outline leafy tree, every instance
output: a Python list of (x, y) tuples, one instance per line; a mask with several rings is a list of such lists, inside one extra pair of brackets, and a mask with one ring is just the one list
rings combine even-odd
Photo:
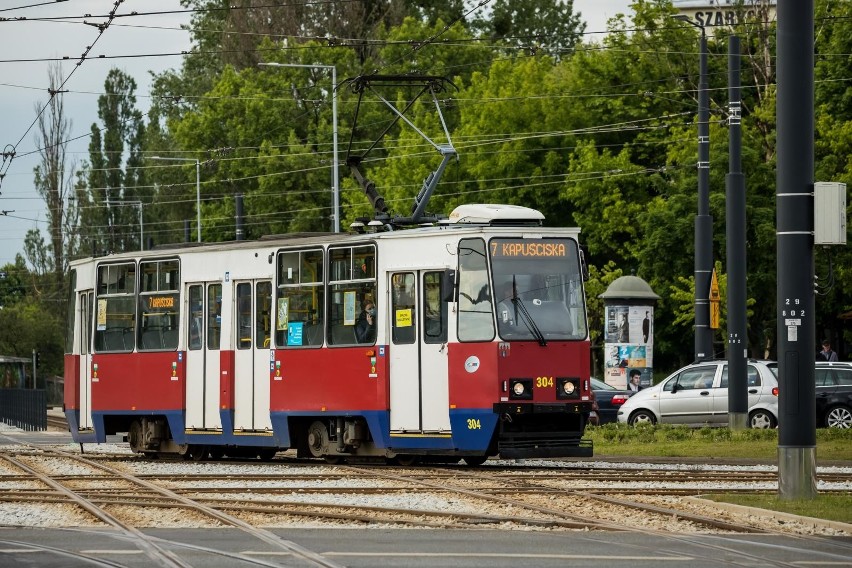
[(534, 50), (543, 47), (555, 55), (574, 48), (585, 28), (585, 24), (573, 9), (573, 0), (497, 0), (490, 4), (490, 12), (478, 17), (473, 25), (482, 31), (484, 35), (496, 40), (504, 40), (510, 45), (530, 48)]
[(104, 92), (98, 99), (98, 116), (104, 126), (92, 125), (89, 152), (90, 160), (77, 184), (77, 199), (80, 208), (81, 222), (81, 239), (97, 251), (122, 251), (140, 248), (137, 216), (133, 206), (142, 199), (137, 189), (145, 184), (144, 170), (140, 168), (144, 126), (141, 113), (136, 107), (135, 91), (136, 85), (135, 80), (124, 72), (114, 68), (109, 72), (105, 81)]
[(0, 353), (26, 357), (30, 355), (35, 348), (40, 354), (40, 367), (39, 374), (44, 375), (61, 374), (63, 369), (64, 315), (60, 310), (33, 297), (27, 297), (0, 310)]

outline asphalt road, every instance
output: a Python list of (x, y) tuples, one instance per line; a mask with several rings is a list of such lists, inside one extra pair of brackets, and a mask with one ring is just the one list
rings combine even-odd
[[(332, 563), (353, 568), (413, 567), (466, 567), (515, 568), (519, 566), (552, 567), (619, 567), (658, 568), (688, 566), (692, 568), (728, 566), (852, 566), (852, 539), (794, 539), (787, 536), (749, 535), (684, 537), (677, 535), (651, 537), (636, 533), (603, 533), (597, 532), (553, 533), (488, 530), (483, 531), (342, 529), (273, 530), (284, 539), (321, 554)], [(131, 542), (113, 530), (45, 529), (0, 528), (0, 566), (52, 568), (81, 568), (96, 565), (82, 557), (112, 562), (128, 568), (148, 568), (152, 561)], [(269, 553), (266, 545), (235, 529), (144, 530), (164, 540), (167, 548), (174, 551), (189, 565), (201, 568), (235, 568), (252, 565), (238, 558), (248, 558), (275, 566), (302, 567), (315, 566), (303, 559), (279, 552)], [(72, 553), (71, 557), (44, 550), (27, 549), (26, 543)], [(211, 555), (208, 551), (189, 548), (178, 543), (227, 552), (238, 556)]]

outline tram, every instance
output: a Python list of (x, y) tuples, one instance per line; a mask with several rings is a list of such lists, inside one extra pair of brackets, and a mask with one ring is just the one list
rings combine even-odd
[[(375, 186), (360, 169), (367, 155), (347, 155), (347, 164), (374, 208), (374, 217), (355, 220), (352, 233), (298, 234), (250, 241), (176, 246), (75, 261), (71, 265), (70, 310), (65, 367), (65, 412), (75, 442), (104, 442), (107, 436), (124, 432), (132, 451), (150, 455), (177, 453), (197, 460), (226, 455), (268, 458), (280, 450), (295, 449), (298, 455), (329, 460), (460, 461), (476, 465), (497, 454), (504, 458), (590, 456), (593, 446), (582, 438), (594, 402), (589, 379), (590, 347), (583, 285), (586, 272), (576, 228), (548, 228), (540, 211), (513, 205), (473, 204), (458, 206), (447, 218), (426, 213), (426, 206), (448, 162), (456, 155), (441, 117), (448, 144), (432, 144), (442, 157), (439, 167), (425, 179), (409, 216), (392, 216)], [(375, 86), (409, 84), (431, 94), (440, 115), (436, 93), (446, 87), (443, 78), (403, 76), (363, 76), (350, 81), (360, 96)]]
[[(401, 231), (343, 234), (302, 235), (127, 253), (75, 261), (71, 267), (73, 313), (68, 330), (69, 353), (65, 357), (65, 411), (75, 442), (105, 442), (107, 435), (125, 432), (132, 451), (150, 454), (174, 452), (198, 458), (243, 452), (264, 457), (292, 447), (302, 455), (328, 458), (428, 456), (476, 462), (497, 454), (506, 458), (591, 455), (591, 446), (581, 441), (592, 403), (589, 381), (589, 344), (583, 288), (583, 267), (577, 229), (542, 227), (543, 215), (532, 209), (503, 205), (458, 206), (444, 223)], [(366, 320), (365, 306), (375, 306), (373, 328), (367, 336), (356, 333)]]

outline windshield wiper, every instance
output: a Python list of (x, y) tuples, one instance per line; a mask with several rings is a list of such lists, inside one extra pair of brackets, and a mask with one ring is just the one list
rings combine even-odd
[(543, 334), (538, 327), (521, 299), (517, 294), (515, 282), (513, 276), (513, 295), (511, 300), (515, 308), (516, 316), (520, 314), (523, 321), (533, 336), (541, 346), (546, 346), (547, 342)]

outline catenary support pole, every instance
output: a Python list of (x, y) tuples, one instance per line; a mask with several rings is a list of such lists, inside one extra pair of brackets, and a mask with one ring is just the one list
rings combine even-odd
[(741, 163), (741, 94), (740, 71), (740, 39), (732, 34), (729, 38), (729, 172), (726, 177), (726, 231), (727, 253), (727, 320), (728, 342), (727, 349), (728, 371), (728, 399), (729, 425), (731, 429), (741, 430), (746, 428), (748, 421), (747, 363), (748, 351), (746, 305), (747, 292), (746, 283), (746, 210), (745, 180)]
[(777, 299), (779, 386), (779, 443), (778, 447), (779, 495), (782, 499), (813, 499), (816, 495), (815, 451), (816, 447), (814, 361), (815, 357), (814, 282), (814, 206), (813, 189), (814, 167), (814, 0), (778, 0), (777, 7), (777, 181), (776, 198), (777, 208), (776, 235), (778, 256), (777, 277)]

